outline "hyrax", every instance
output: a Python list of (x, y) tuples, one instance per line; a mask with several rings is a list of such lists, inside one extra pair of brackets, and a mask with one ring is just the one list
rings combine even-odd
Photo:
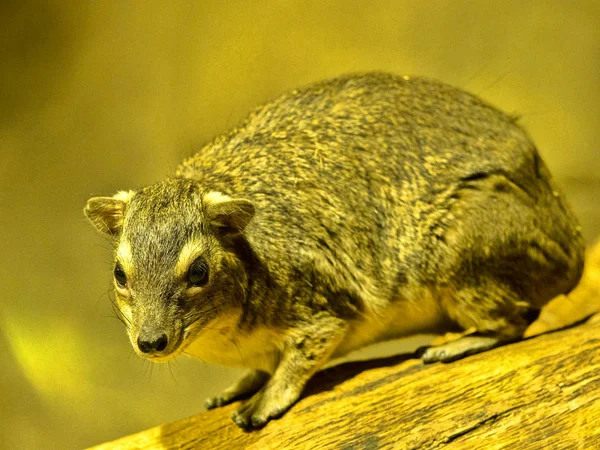
[(89, 199), (84, 212), (96, 228), (115, 241), (114, 287), (118, 306), (135, 352), (157, 363), (185, 353), (206, 361), (249, 368), (242, 380), (206, 402), (208, 409), (251, 396), (232, 417), (241, 428), (259, 427), (284, 413), (297, 400), (310, 377), (329, 360), (374, 342), (420, 333), (438, 333), (459, 329), (473, 331), (462, 339), (423, 351), (425, 362), (449, 361), (521, 338), (532, 318), (550, 299), (574, 288), (582, 272), (584, 246), (578, 223), (554, 184), (532, 141), (512, 117), (458, 89), (427, 79), (372, 73), (341, 77), (295, 90), (256, 110), (241, 126), (211, 142), (180, 166), (175, 175), (142, 189)]

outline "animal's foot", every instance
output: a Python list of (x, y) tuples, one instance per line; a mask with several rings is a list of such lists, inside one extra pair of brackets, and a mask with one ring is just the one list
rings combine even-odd
[(263, 389), (241, 406), (239, 410), (232, 415), (232, 419), (240, 428), (249, 429), (256, 429), (264, 427), (270, 420), (280, 417), (295, 403), (299, 396), (299, 391), (291, 387), (276, 391), (273, 389)]
[(270, 376), (264, 372), (256, 370), (249, 370), (242, 378), (219, 395), (206, 399), (205, 404), (206, 408), (210, 410), (219, 407), (232, 403), (237, 400), (254, 394), (262, 388)]
[(418, 351), (421, 359), (426, 363), (442, 362), (446, 363), (454, 361), (470, 355), (486, 351), (505, 343), (496, 337), (478, 336), (466, 336), (457, 340), (442, 345), (425, 348)]

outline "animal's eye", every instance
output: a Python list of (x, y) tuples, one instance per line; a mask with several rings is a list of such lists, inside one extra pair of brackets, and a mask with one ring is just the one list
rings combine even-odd
[(190, 266), (188, 270), (187, 276), (187, 280), (190, 285), (197, 287), (207, 284), (209, 272), (208, 265), (203, 257), (198, 257)]
[(125, 273), (120, 263), (118, 262), (117, 262), (113, 271), (114, 277), (117, 283), (120, 287), (125, 287), (127, 283), (127, 278)]

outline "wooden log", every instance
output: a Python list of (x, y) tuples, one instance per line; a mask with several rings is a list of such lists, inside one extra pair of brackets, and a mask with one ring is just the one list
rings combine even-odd
[(237, 404), (206, 412), (184, 420), (160, 426), (94, 448), (99, 449), (162, 449), (166, 448), (257, 449), (393, 448), (410, 449), (600, 449), (600, 314), (595, 315), (585, 323), (552, 332), (547, 331), (600, 310), (600, 243), (589, 254), (585, 275), (577, 289), (568, 296), (556, 299), (531, 328), (526, 340), (448, 364), (425, 365), (410, 354), (368, 361), (347, 363), (319, 372), (309, 384), (301, 400), (283, 418), (271, 422), (262, 430), (244, 433), (229, 420)]

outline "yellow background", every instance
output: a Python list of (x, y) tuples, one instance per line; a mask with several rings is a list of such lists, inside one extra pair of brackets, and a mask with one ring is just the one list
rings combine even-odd
[(78, 1), (4, 1), (0, 2), (0, 284), (2, 288), (0, 307), (0, 445), (9, 448), (80, 448), (202, 411), (204, 397), (225, 387), (238, 372), (186, 359), (155, 367), (133, 356), (122, 325), (111, 317), (108, 295), (112, 263), (108, 244), (86, 223), (81, 210), (88, 197), (151, 183), (172, 172), (180, 160), (215, 135), (233, 126), (253, 107), (295, 86), (341, 73), (371, 69), (431, 76), (467, 89), (511, 113), (518, 113), (581, 219), (588, 242), (600, 232), (600, 1), (591, 1), (385, 1)]

